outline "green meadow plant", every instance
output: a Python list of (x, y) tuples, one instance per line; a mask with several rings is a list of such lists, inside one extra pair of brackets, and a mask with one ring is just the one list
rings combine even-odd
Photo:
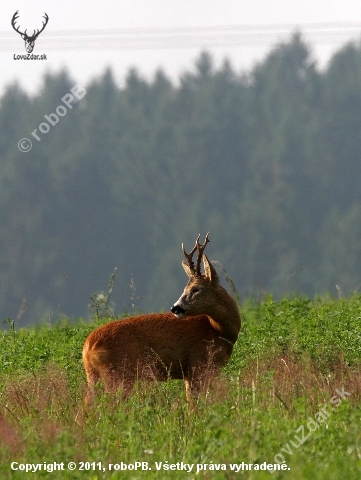
[[(57, 322), (21, 329), (12, 321), (6, 321), (6, 330), (0, 331), (0, 479), (43, 478), (68, 479), (223, 479), (244, 478), (254, 480), (270, 478), (299, 480), (308, 479), (324, 480), (361, 479), (361, 381), (360, 366), (361, 344), (361, 297), (356, 295), (344, 299), (292, 297), (277, 301), (268, 295), (263, 301), (248, 300), (242, 304), (243, 325), (230, 362), (198, 402), (194, 411), (189, 412), (182, 381), (153, 382), (137, 382), (132, 395), (124, 401), (120, 394), (108, 395), (100, 391), (95, 406), (84, 408), (86, 385), (81, 356), (82, 346), (88, 334), (102, 322), (112, 320), (98, 315), (88, 321), (81, 319), (73, 323), (64, 318)], [(255, 466), (273, 465), (284, 461), (288, 469), (271, 472), (265, 469), (254, 470)], [(42, 469), (33, 473), (20, 470), (27, 465), (42, 465)], [(334, 397), (342, 398), (339, 404), (331, 403)], [(76, 465), (76, 470), (69, 470), (68, 465)], [(63, 464), (64, 470), (55, 469)]]

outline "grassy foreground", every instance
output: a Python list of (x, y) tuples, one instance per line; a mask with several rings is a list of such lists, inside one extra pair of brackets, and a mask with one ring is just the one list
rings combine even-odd
[[(140, 383), (130, 399), (124, 402), (114, 397), (101, 396), (96, 407), (84, 415), (83, 400), (86, 383), (81, 360), (82, 343), (97, 324), (82, 321), (72, 324), (65, 321), (27, 329), (9, 328), (0, 333), (0, 479), (44, 478), (59, 479), (224, 479), (301, 479), (332, 480), (361, 479), (361, 295), (342, 300), (294, 298), (276, 302), (270, 297), (261, 302), (249, 302), (242, 305), (243, 326), (230, 363), (214, 382), (209, 392), (200, 400), (195, 413), (188, 413), (183, 382)], [(272, 472), (264, 470), (266, 464), (283, 464), (286, 469)]]

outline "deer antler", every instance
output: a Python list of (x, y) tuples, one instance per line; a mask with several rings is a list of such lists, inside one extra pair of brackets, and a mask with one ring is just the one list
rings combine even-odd
[(34, 30), (34, 35), (32, 36), (36, 35), (36, 39), (44, 29), (45, 28), (47, 24), (49, 19), (48, 15), (44, 12), (44, 14), (43, 18), (45, 19), (45, 23), (43, 22), (42, 21), (43, 26), (41, 30), (39, 32), (39, 29), (35, 35), (35, 31)]
[(11, 26), (12, 24), (13, 29), (21, 35), (25, 35), (26, 38), (29, 38), (35, 41), (40, 34), (44, 29), (48, 23), (49, 19), (48, 15), (44, 12), (43, 18), (45, 19), (45, 23), (43, 20), (42, 25), (43, 25), (40, 31), (39, 30), (35, 31), (34, 29), (33, 34), (30, 38), (27, 34), (27, 30), (24, 31), (26, 32), (21, 32), (18, 27), (17, 29), (15, 25), (15, 24), (19, 17), (19, 11), (17, 10), (14, 14), (11, 21)]
[(187, 261), (187, 263), (193, 274), (197, 273), (196, 272), (194, 263), (192, 259), (193, 255), (197, 249), (198, 243), (200, 237), (200, 233), (197, 238), (195, 246), (193, 248), (189, 254), (186, 253), (183, 242), (182, 245), (182, 249), (184, 254)]
[[(209, 232), (208, 232), (205, 238), (205, 240), (203, 244), (199, 243), (200, 234), (198, 235), (195, 246), (193, 248), (188, 255), (185, 250), (183, 243), (182, 245), (182, 249), (184, 254), (187, 261), (187, 263), (192, 272), (195, 276), (201, 276), (201, 270), (200, 270), (202, 255), (203, 257), (203, 252), (206, 246), (206, 244), (210, 242), (208, 238)], [(196, 264), (196, 268), (193, 261), (193, 254), (194, 254), (197, 249), (198, 251), (198, 255)]]
[(200, 269), (201, 265), (201, 261), (203, 254), (203, 252), (206, 246), (210, 241), (208, 238), (209, 232), (206, 235), (205, 240), (203, 244), (199, 244), (199, 238), (200, 236), (199, 235), (196, 242), (196, 246), (198, 250), (198, 254), (196, 266), (196, 270), (195, 275), (197, 276), (201, 276), (201, 271)]
[(24, 32), (21, 32), (19, 29), (19, 27), (17, 28), (16, 29), (15, 24), (19, 16), (19, 11), (17, 10), (14, 14), (11, 21), (11, 24), (14, 30), (21, 35), (24, 35)]

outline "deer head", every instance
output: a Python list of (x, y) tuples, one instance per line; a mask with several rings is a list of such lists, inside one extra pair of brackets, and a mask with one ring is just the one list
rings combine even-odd
[(42, 27), (40, 31), (38, 30), (36, 31), (34, 30), (32, 35), (30, 36), (27, 35), (27, 30), (24, 31), (26, 32), (21, 32), (20, 29), (15, 26), (15, 24), (19, 16), (19, 12), (17, 11), (16, 11), (12, 18), (11, 23), (12, 26), (14, 30), (20, 34), (22, 39), (25, 41), (25, 48), (27, 52), (27, 53), (31, 53), (33, 51), (35, 44), (36, 40), (47, 24), (49, 19), (48, 15), (45, 12), (43, 17), (45, 20), (45, 22), (42, 22)]
[[(207, 303), (211, 310), (212, 306), (209, 302), (209, 293), (211, 289), (213, 297), (215, 291), (220, 288), (218, 275), (216, 271), (204, 252), (206, 246), (209, 241), (209, 231), (206, 236), (203, 244), (199, 243), (200, 234), (198, 237), (195, 245), (188, 255), (185, 250), (183, 243), (182, 248), (186, 260), (181, 263), (189, 279), (188, 283), (185, 288), (183, 294), (173, 306), (171, 312), (179, 318), (184, 316), (195, 315), (202, 313), (207, 313), (204, 309), (204, 304)], [(196, 265), (194, 265), (193, 258), (195, 251), (198, 251)], [(202, 258), (204, 266), (204, 274), (201, 273), (201, 262)]]

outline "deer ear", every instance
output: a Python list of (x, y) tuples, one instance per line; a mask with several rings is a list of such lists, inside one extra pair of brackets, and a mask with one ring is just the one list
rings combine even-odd
[(210, 262), (205, 254), (203, 254), (204, 273), (205, 277), (209, 279), (213, 284), (218, 284), (219, 282), (219, 278), (217, 273), (211, 262)]
[(189, 279), (193, 278), (195, 272), (191, 270), (191, 269), (188, 264), (184, 261), (182, 261), (182, 264), (183, 268), (185, 271)]

